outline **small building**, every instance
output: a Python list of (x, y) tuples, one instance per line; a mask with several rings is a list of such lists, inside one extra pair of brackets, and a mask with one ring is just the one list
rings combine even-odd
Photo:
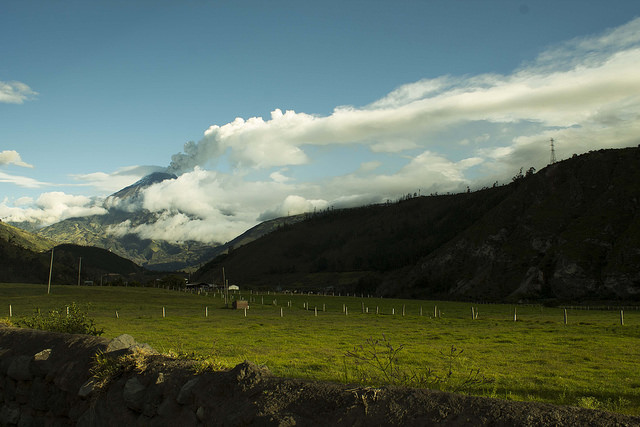
[(229, 291), (239, 291), (239, 286), (235, 285), (229, 285), (228, 288)]
[(235, 309), (247, 309), (249, 308), (249, 304), (248, 301), (244, 300), (234, 300), (232, 304), (232, 307)]

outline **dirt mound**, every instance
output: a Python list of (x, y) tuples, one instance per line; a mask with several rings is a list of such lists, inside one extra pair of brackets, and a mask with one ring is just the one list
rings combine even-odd
[[(305, 425), (392, 425), (415, 426), (435, 425), (458, 426), (527, 426), (548, 425), (565, 426), (592, 425), (640, 426), (640, 418), (600, 411), (530, 402), (514, 402), (427, 390), (392, 387), (377, 388), (279, 378), (273, 376), (267, 368), (247, 362), (238, 365), (229, 371), (194, 374), (200, 366), (197, 361), (172, 359), (153, 352), (126, 336), (111, 341), (87, 336), (59, 334), (12, 328), (0, 328), (0, 415), (0, 425), (29, 425), (40, 424), (105, 426), (110, 425), (265, 425), (282, 426)], [(119, 370), (103, 388), (97, 387), (89, 371), (97, 351), (111, 352), (113, 359), (141, 349), (144, 356), (135, 366)]]

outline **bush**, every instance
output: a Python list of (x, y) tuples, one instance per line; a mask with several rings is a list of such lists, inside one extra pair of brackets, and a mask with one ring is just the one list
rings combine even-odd
[(398, 362), (398, 354), (404, 349), (404, 345), (394, 346), (388, 338), (383, 334), (381, 339), (369, 338), (362, 344), (355, 346), (353, 350), (346, 352), (344, 356), (344, 368), (345, 382), (349, 381), (350, 376), (362, 384), (380, 385), (391, 384), (422, 388), (438, 389), (453, 392), (464, 392), (476, 387), (493, 383), (494, 379), (485, 377), (478, 369), (471, 369), (468, 373), (456, 372), (457, 359), (462, 355), (463, 351), (452, 345), (448, 351), (439, 351), (446, 365), (446, 373), (439, 374), (428, 366), (418, 372), (410, 371), (401, 368)]
[(46, 315), (41, 313), (38, 308), (30, 318), (23, 318), (16, 322), (17, 326), (41, 330), (74, 334), (84, 334), (98, 336), (103, 334), (104, 330), (95, 328), (93, 319), (87, 317), (88, 306), (84, 310), (74, 302), (67, 306), (65, 306), (58, 310), (51, 310)]

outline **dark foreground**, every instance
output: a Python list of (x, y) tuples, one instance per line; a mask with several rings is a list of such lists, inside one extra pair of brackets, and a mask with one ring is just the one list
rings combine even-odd
[(144, 363), (114, 370), (115, 376), (106, 386), (99, 388), (92, 379), (91, 368), (96, 352), (104, 352), (113, 358), (138, 351), (140, 347), (127, 336), (110, 341), (100, 338), (0, 327), (0, 425), (70, 425), (93, 426), (132, 425), (230, 426), (247, 425), (281, 426), (310, 425), (495, 426), (537, 426), (544, 425), (567, 426), (640, 426), (640, 418), (586, 409), (531, 402), (516, 402), (418, 389), (391, 387), (376, 388), (278, 378), (272, 376), (266, 368), (245, 362), (228, 371), (193, 374), (199, 363), (188, 360), (176, 360), (157, 354), (134, 358)]

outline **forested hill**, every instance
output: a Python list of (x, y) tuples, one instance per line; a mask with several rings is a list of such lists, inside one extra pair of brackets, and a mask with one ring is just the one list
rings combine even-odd
[(396, 203), (329, 212), (310, 216), (307, 220), (282, 228), (207, 264), (197, 274), (203, 280), (219, 280), (223, 266), (231, 282), (242, 285), (320, 290), (330, 288), (393, 296), (501, 301), (510, 300), (546, 300), (550, 301), (619, 299), (632, 300), (640, 298), (640, 148), (594, 151), (551, 165), (534, 174), (516, 175), (510, 184), (468, 193), (411, 198)]

